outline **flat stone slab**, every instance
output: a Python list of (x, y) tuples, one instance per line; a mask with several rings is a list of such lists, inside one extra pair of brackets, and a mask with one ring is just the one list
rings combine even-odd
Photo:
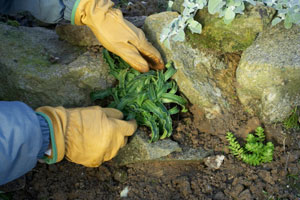
[(184, 149), (180, 147), (178, 143), (169, 139), (160, 140), (154, 143), (149, 143), (149, 138), (144, 131), (138, 130), (132, 137), (126, 146), (121, 149), (118, 154), (113, 160), (116, 165), (122, 166), (137, 163), (147, 162), (166, 161), (180, 161), (178, 162), (187, 161), (203, 161), (204, 158), (208, 156), (213, 152), (209, 151), (206, 151), (200, 148), (198, 149)]

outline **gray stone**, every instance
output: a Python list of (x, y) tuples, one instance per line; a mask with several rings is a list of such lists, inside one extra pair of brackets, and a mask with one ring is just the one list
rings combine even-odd
[(188, 148), (186, 149), (182, 149), (182, 151), (180, 152), (174, 152), (169, 155), (165, 157), (160, 158), (161, 161), (175, 161), (179, 163), (180, 162), (204, 162), (205, 158), (206, 158), (211, 155), (212, 155), (213, 151), (211, 150), (205, 150), (201, 148), (193, 149), (195, 148)]
[(213, 197), (213, 200), (224, 200), (225, 198), (225, 196), (223, 192), (221, 191), (217, 192)]
[(233, 84), (235, 73), (234, 66), (225, 64), (223, 57), (216, 53), (205, 48), (196, 47), (187, 42), (177, 42), (171, 41), (171, 50), (166, 48), (160, 41), (159, 38), (163, 28), (179, 15), (175, 12), (165, 12), (149, 16), (145, 21), (144, 30), (147, 37), (161, 53), (165, 61), (173, 61), (178, 72), (172, 77), (176, 80), (181, 92), (188, 98), (191, 103), (197, 105), (205, 111), (207, 118), (212, 119), (216, 117), (225, 111), (230, 110), (230, 105), (235, 104), (233, 97), (235, 97), (235, 90)]
[(294, 26), (290, 29), (286, 29), (280, 24), (261, 33), (253, 45), (243, 52), (237, 71), (236, 76), (238, 85), (237, 90), (238, 96), (241, 102), (245, 107), (246, 111), (259, 116), (265, 122), (273, 122), (282, 121), (288, 117), (295, 106), (300, 105), (300, 92), (299, 88), (300, 82), (300, 26)]
[(97, 39), (93, 33), (90, 28), (84, 25), (82, 26), (78, 26), (70, 24), (58, 24), (55, 29), (57, 34), (58, 34), (60, 39), (65, 40), (71, 44), (73, 45), (84, 46), (89, 46), (100, 45), (99, 41)]
[(44, 28), (14, 27), (0, 24), (0, 41), (2, 42), (0, 46), (0, 86), (0, 99), (5, 100), (21, 100), (34, 108), (44, 105), (55, 106), (62, 105), (68, 107), (90, 105), (89, 94), (95, 89), (104, 89), (111, 86), (114, 81), (113, 77), (107, 75), (109, 68), (100, 55), (93, 55), (89, 52), (83, 53), (84, 52), (81, 48), (72, 46), (65, 42), (59, 40), (57, 34), (53, 31)]
[(177, 11), (177, 12), (182, 13), (184, 9), (184, 6), (182, 5), (184, 1), (185, 0), (175, 0), (172, 5), (172, 10)]
[(204, 158), (212, 154), (212, 151), (206, 151), (202, 149), (183, 149), (175, 142), (169, 139), (160, 140), (154, 143), (149, 143), (149, 138), (143, 130), (138, 129), (138, 131), (133, 135), (128, 143), (125, 147), (121, 148), (117, 155), (113, 160), (115, 164), (120, 166), (132, 164), (136, 163), (151, 162), (155, 162), (159, 161), (162, 162), (170, 161), (185, 162), (202, 162)]
[(117, 182), (123, 183), (127, 180), (128, 176), (127, 172), (124, 170), (120, 169), (116, 169), (113, 173), (114, 173), (113, 176), (114, 180), (119, 181)]
[(253, 198), (249, 189), (244, 190), (243, 193), (242, 191), (238, 197), (239, 200), (252, 200)]
[[(269, 7), (258, 4), (257, 6), (248, 5), (245, 9), (243, 15), (237, 14), (235, 18), (231, 23), (226, 25), (223, 20), (223, 18), (219, 18), (219, 14), (212, 15), (208, 13), (208, 9), (203, 9), (197, 12), (195, 19), (202, 24), (203, 28), (201, 34), (192, 34), (189, 32), (187, 32), (187, 40), (193, 44), (193, 45), (200, 46), (224, 52), (236, 52), (244, 50), (252, 44), (256, 37), (258, 33), (262, 32), (269, 24), (275, 14), (275, 10)], [(182, 12), (184, 7), (182, 6), (183, 0), (176, 0), (171, 8), (179, 12)]]
[(204, 159), (204, 162), (206, 166), (212, 169), (219, 169), (221, 165), (222, 164), (225, 157), (224, 155), (218, 155), (216, 156), (211, 156)]
[(175, 151), (181, 151), (181, 149), (177, 143), (172, 141), (168, 139), (162, 140), (160, 140), (154, 143), (149, 143), (149, 139), (150, 139), (146, 134), (146, 133), (140, 130), (138, 130), (131, 138), (130, 142), (124, 147), (120, 149), (117, 156), (113, 159), (118, 165), (125, 165), (139, 162), (143, 162), (151, 160), (156, 160), (162, 157), (166, 156)]

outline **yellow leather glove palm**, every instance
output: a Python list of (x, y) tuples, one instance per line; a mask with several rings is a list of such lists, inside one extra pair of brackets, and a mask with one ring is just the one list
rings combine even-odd
[[(82, 108), (66, 109), (62, 107), (53, 107), (45, 106), (37, 109), (37, 112), (45, 114), (49, 117), (53, 128), (54, 137), (51, 136), (51, 142), (56, 158), (55, 162), (59, 162), (65, 156), (69, 160), (75, 163), (81, 164), (88, 167), (98, 167), (102, 162), (110, 160), (115, 156), (120, 148), (126, 144), (127, 140), (127, 136), (131, 135), (136, 131), (137, 125), (135, 121), (128, 121), (120, 120), (123, 118), (123, 114), (118, 110), (110, 108), (103, 108), (96, 106)], [(53, 147), (53, 141), (55, 144)]]
[(132, 66), (132, 67), (141, 72), (145, 72), (149, 71), (149, 67), (155, 69), (163, 69), (164, 65), (160, 54), (147, 40), (142, 30), (136, 27), (131, 23), (123, 18), (123, 16), (120, 10), (112, 8), (114, 4), (109, 0), (80, 0), (79, 4), (74, 6), (73, 11), (75, 14), (74, 19), (72, 16), (72, 22), (78, 25), (87, 25), (93, 32), (102, 45), (107, 49), (119, 56)]

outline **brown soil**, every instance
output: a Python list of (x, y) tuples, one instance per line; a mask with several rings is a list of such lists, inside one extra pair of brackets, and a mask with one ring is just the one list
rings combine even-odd
[[(169, 162), (165, 163), (147, 163), (135, 164), (125, 167), (116, 167), (112, 161), (108, 162), (97, 168), (87, 168), (64, 160), (54, 165), (38, 164), (36, 168), (26, 175), (27, 181), (25, 189), (13, 193), (13, 199), (121, 199), (120, 193), (126, 186), (129, 190), (127, 199), (240, 199), (300, 199), (300, 164), (299, 159), (300, 155), (299, 144), (286, 141), (299, 141), (300, 132), (290, 131), (289, 135), (292, 140), (287, 139), (280, 144), (271, 139), (275, 144), (274, 161), (256, 167), (250, 166), (238, 160), (229, 153), (228, 144), (224, 136), (227, 130), (243, 133), (250, 131), (257, 126), (257, 121), (241, 112), (237, 112), (230, 118), (207, 121), (202, 118), (203, 114), (196, 107), (191, 107), (192, 113), (178, 115), (174, 121), (174, 132), (171, 138), (176, 141), (183, 147), (200, 147), (214, 150), (215, 155), (225, 155), (224, 161), (220, 168), (216, 170), (208, 167), (203, 163), (187, 163), (177, 164)], [(282, 130), (280, 125), (272, 125), (272, 131)], [(267, 135), (273, 134), (268, 131)]]
[[(215, 155), (224, 155), (225, 159), (219, 169), (213, 169), (202, 163), (181, 163), (163, 162), (134, 164), (124, 167), (116, 167), (113, 161), (108, 162), (97, 168), (87, 168), (64, 160), (54, 165), (38, 164), (36, 168), (26, 175), (27, 181), (25, 189), (13, 193), (13, 199), (115, 199), (121, 199), (120, 192), (127, 187), (129, 191), (127, 199), (205, 199), (223, 200), (229, 199), (248, 200), (255, 199), (259, 200), (286, 199), (295, 200), (300, 198), (300, 132), (296, 130), (285, 130), (281, 124), (266, 125), (261, 123), (258, 118), (251, 116), (243, 111), (237, 99), (232, 109), (233, 113), (225, 113), (222, 117), (212, 120), (208, 120), (204, 117), (204, 113), (195, 106), (189, 106), (190, 112), (173, 116), (173, 125), (174, 130), (171, 139), (178, 142), (182, 148), (202, 148), (213, 151)], [(226, 131), (232, 131), (242, 143), (247, 134), (254, 131), (257, 126), (262, 126), (265, 130), (267, 139), (275, 144), (273, 162), (254, 167), (246, 164), (231, 155), (228, 148), (228, 143), (225, 137)], [(227, 60), (237, 66), (239, 57)]]

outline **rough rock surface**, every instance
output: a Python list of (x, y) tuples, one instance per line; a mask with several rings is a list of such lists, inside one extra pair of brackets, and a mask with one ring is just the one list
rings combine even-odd
[(138, 130), (131, 138), (131, 139), (126, 146), (121, 149), (119, 151), (117, 156), (113, 159), (116, 163), (120, 165), (124, 165), (133, 163), (146, 161), (153, 160), (166, 156), (175, 151), (181, 151), (181, 149), (177, 143), (170, 140), (160, 140), (154, 143), (149, 143), (149, 139), (145, 132)]
[(181, 92), (188, 98), (191, 103), (197, 105), (205, 111), (207, 118), (212, 119), (219, 115), (223, 112), (230, 109), (230, 105), (234, 96), (234, 88), (232, 83), (235, 71), (234, 66), (228, 65), (224, 62), (224, 57), (213, 51), (199, 47), (193, 47), (189, 42), (177, 42), (171, 41), (171, 50), (166, 48), (160, 41), (159, 38), (163, 28), (165, 26), (179, 15), (175, 12), (162, 12), (164, 13), (155, 14), (148, 17), (145, 21), (144, 30), (147, 37), (160, 52), (166, 61), (172, 60), (174, 63), (178, 71), (173, 78), (176, 80)]
[(160, 140), (154, 143), (149, 143), (149, 138), (144, 131), (139, 129), (131, 138), (131, 139), (125, 147), (121, 148), (117, 155), (113, 160), (117, 165), (126, 165), (136, 163), (148, 162), (159, 161), (179, 161), (177, 162), (186, 161), (195, 161), (199, 162), (213, 152), (209, 151), (206, 151), (202, 149), (182, 149), (178, 144), (178, 143), (169, 139)]
[(34, 108), (44, 105), (56, 106), (61, 105), (69, 107), (74, 106), (82, 106), (90, 104), (89, 93), (95, 89), (104, 89), (111, 86), (115, 79), (108, 75), (108, 67), (100, 55), (94, 55), (89, 52), (83, 53), (84, 50), (59, 40), (55, 32), (44, 28), (14, 27), (0, 24), (0, 41), (2, 42), (0, 48), (0, 86), (0, 99), (5, 100), (19, 100), (28, 104)]
[(56, 26), (56, 32), (59, 36), (60, 39), (65, 40), (71, 44), (73, 45), (84, 46), (89, 46), (100, 45), (99, 41), (97, 39), (91, 30), (86, 26), (77, 26), (70, 24), (60, 24)]
[[(237, 52), (245, 49), (252, 44), (256, 37), (258, 33), (262, 32), (265, 29), (272, 19), (275, 13), (274, 9), (262, 5), (252, 6), (250, 5), (246, 7), (243, 15), (237, 15), (231, 23), (227, 25), (223, 22), (223, 18), (219, 18), (218, 14), (213, 15), (209, 14), (207, 9), (200, 10), (196, 15), (195, 19), (203, 25), (203, 29), (201, 34), (192, 34), (189, 32), (187, 32), (187, 40), (192, 44), (197, 46), (201, 46), (220, 51), (225, 52)], [(181, 13), (183, 9), (182, 4), (183, 0), (176, 0), (171, 8)]]
[(236, 73), (238, 85), (237, 90), (239, 99), (249, 112), (257, 114), (266, 122), (271, 122), (282, 121), (288, 117), (293, 109), (300, 104), (300, 92), (299, 88), (300, 82), (300, 26), (295, 26), (290, 29), (286, 29), (280, 24), (261, 33), (254, 44), (244, 51)]

